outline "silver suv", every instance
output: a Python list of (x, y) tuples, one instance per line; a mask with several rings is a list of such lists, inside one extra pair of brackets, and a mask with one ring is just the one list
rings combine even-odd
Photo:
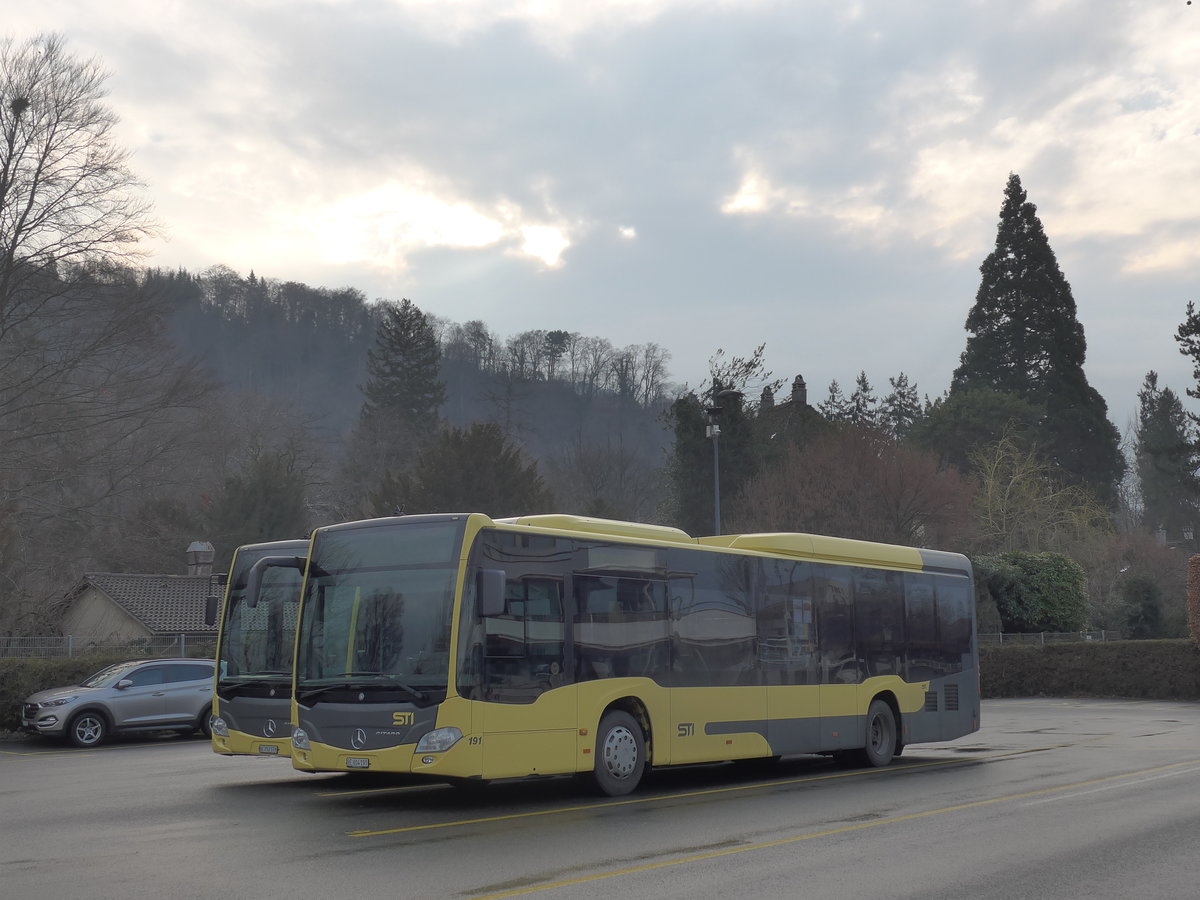
[(21, 729), (32, 734), (64, 736), (75, 745), (83, 748), (98, 746), (109, 734), (142, 731), (175, 731), (189, 733), (198, 730), (208, 736), (213, 687), (214, 660), (177, 658), (173, 659), (133, 660), (112, 665), (94, 674), (78, 685), (41, 691), (26, 698), (21, 708)]

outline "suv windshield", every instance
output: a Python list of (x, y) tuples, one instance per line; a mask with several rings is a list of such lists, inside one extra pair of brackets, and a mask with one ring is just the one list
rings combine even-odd
[(139, 660), (111, 665), (95, 673), (80, 683), (80, 686), (91, 688), (112, 686), (128, 671), (143, 662)]
[(298, 689), (353, 684), (357, 687), (398, 688), (416, 693), (423, 687), (445, 687), (447, 682), (451, 615), (463, 525), (461, 520), (407, 522), (388, 520), (375, 524), (320, 533), (314, 542), (304, 604), (296, 665)]

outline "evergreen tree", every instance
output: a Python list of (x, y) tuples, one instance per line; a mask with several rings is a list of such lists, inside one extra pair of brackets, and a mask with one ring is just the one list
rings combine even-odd
[[(1186, 394), (1195, 399), (1200, 399), (1200, 315), (1191, 301), (1187, 303), (1185, 321), (1178, 327), (1175, 336), (1181, 354), (1190, 358), (1193, 364), (1193, 375), (1196, 385), (1186, 389)], [(1193, 422), (1200, 422), (1200, 416), (1189, 414)]]
[(368, 381), (362, 388), (364, 399), (362, 414), (364, 418), (382, 417), (399, 421), (412, 433), (435, 433), (438, 420), (438, 412), (445, 399), (445, 384), (439, 380), (440, 346), (429, 318), (407, 298), (398, 303), (384, 303), (376, 335), (376, 345), (368, 353)]
[(380, 495), (391, 496), (393, 481), (412, 465), (417, 451), (435, 437), (440, 423), (439, 411), (447, 392), (440, 378), (441, 349), (429, 317), (406, 298), (399, 303), (383, 303), (373, 348), (368, 351), (368, 381), (359, 388), (364, 398), (358, 421), (351, 432), (341, 471), (339, 491), (348, 516), (365, 514)]
[(880, 411), (881, 424), (897, 439), (904, 439), (917, 421), (922, 418), (923, 412), (919, 397), (917, 386), (910, 383), (907, 375), (902, 372), (897, 376), (888, 380), (892, 391), (882, 400)]
[[(700, 396), (690, 393), (676, 400), (664, 418), (674, 434), (672, 449), (666, 466), (671, 496), (663, 516), (666, 522), (695, 535), (712, 535), (716, 525), (715, 505), (717, 482), (723, 502), (736, 495), (757, 471), (764, 453), (755, 413), (743, 405), (745, 393), (757, 382), (774, 391), (778, 386), (764, 366), (762, 356), (764, 345), (759, 345), (750, 357), (726, 357), (724, 349), (719, 349), (709, 361), (709, 385)], [(719, 430), (715, 447), (709, 426), (715, 423)], [(719, 466), (719, 479), (714, 479), (714, 455)]]
[(305, 503), (306, 488), (303, 473), (296, 468), (293, 456), (286, 451), (263, 453), (251, 460), (242, 472), (228, 478), (208, 514), (210, 531), (221, 559), (228, 559), (236, 547), (249, 543), (306, 537), (309, 532), (308, 516)]
[(833, 380), (829, 385), (827, 398), (818, 405), (817, 409), (825, 418), (831, 421), (845, 421), (849, 414), (849, 402), (845, 397), (837, 380)]
[(880, 403), (864, 371), (860, 371), (856, 381), (855, 389), (850, 398), (846, 412), (847, 419), (853, 425), (865, 428), (877, 428), (881, 422)]
[(981, 265), (982, 280), (965, 327), (971, 333), (952, 381), (951, 393), (978, 388), (988, 388), (1013, 394), (1044, 407), (1046, 413), (1038, 440), (1054, 463), (1071, 482), (1090, 484), (1107, 502), (1113, 502), (1124, 467), (1117, 429), (1108, 421), (1105, 401), (1088, 383), (1083, 371), (1086, 343), (1070, 287), (1060, 269), (1033, 204), (1028, 201), (1018, 175), (1011, 174), (1006, 187), (995, 247)]
[(496, 423), (485, 423), (463, 429), (452, 427), (441, 430), (431, 444), (418, 454), (410, 472), (387, 474), (372, 497), (374, 515), (413, 514), (444, 512), (485, 512), (494, 518), (552, 512), (553, 499), (538, 471), (537, 463), (527, 458), (516, 444), (510, 441)]
[(1178, 397), (1168, 388), (1159, 388), (1157, 372), (1151, 371), (1146, 375), (1142, 389), (1138, 392), (1139, 416), (1136, 432), (1135, 456), (1143, 503), (1143, 524), (1152, 531), (1162, 528), (1171, 536), (1178, 540), (1184, 526), (1200, 526), (1200, 478), (1196, 477), (1200, 464), (1193, 429)]
[(1005, 439), (1015, 440), (1025, 447), (1036, 445), (1036, 432), (1044, 416), (1044, 408), (1014, 394), (983, 387), (958, 390), (927, 404), (920, 419), (911, 426), (908, 438), (916, 445), (937, 453), (943, 463), (967, 472), (972, 470), (971, 457), (981, 449), (995, 445)]

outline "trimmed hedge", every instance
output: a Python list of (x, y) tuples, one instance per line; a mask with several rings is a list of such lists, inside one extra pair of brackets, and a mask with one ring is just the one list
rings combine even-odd
[(0, 658), (0, 731), (17, 731), (20, 725), (20, 705), (25, 698), (38, 691), (78, 683), (106, 666), (132, 658), (128, 652), (117, 654), (92, 655), (46, 659), (16, 658)]
[(1200, 650), (1188, 640), (1123, 641), (1055, 643), (1043, 645), (983, 645), (980, 654), (981, 691), (984, 698), (1005, 698), (1039, 696), (1088, 697), (1200, 701)]

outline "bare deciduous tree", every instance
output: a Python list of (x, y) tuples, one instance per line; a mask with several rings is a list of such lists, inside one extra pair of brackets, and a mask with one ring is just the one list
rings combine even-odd
[(155, 231), (148, 207), (127, 164), (128, 154), (111, 141), (115, 115), (103, 103), (105, 74), (96, 61), (82, 61), (69, 54), (60, 35), (42, 35), (20, 43), (0, 40), (0, 504), (15, 527), (17, 545), (0, 560), (0, 590), (11, 624), (13, 605), (52, 598), (79, 568), (95, 558), (97, 527), (131, 496), (160, 481), (183, 477), (174, 460), (189, 438), (188, 415), (209, 386), (193, 367), (179, 364), (166, 341), (162, 304), (128, 265), (137, 257), (137, 241)]
[(1063, 552), (1097, 534), (1112, 531), (1110, 518), (1094, 493), (1082, 486), (1064, 484), (1060, 473), (1031, 447), (1006, 433), (996, 444), (981, 448), (970, 456), (978, 488), (976, 495), (976, 517), (983, 546), (994, 553), (1021, 550), (1032, 552), (1053, 551)]
[(730, 531), (799, 531), (899, 544), (956, 549), (966, 546), (969, 529), (971, 488), (955, 470), (940, 469), (935, 457), (889, 439), (881, 433), (857, 428), (842, 428), (816, 438), (802, 448), (789, 448), (779, 463), (764, 470), (749, 483), (732, 507), (729, 524)]

